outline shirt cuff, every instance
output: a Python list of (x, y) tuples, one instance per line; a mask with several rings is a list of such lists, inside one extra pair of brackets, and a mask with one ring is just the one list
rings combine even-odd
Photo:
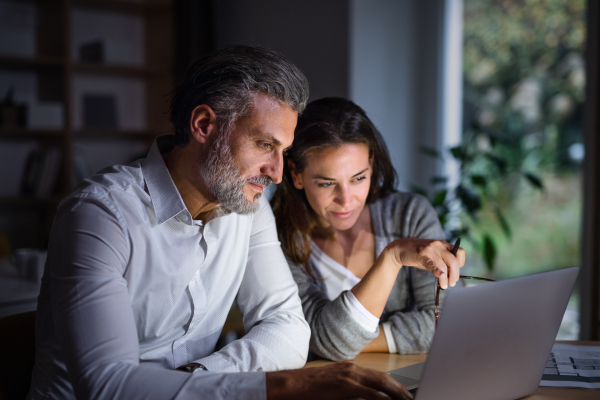
[(225, 372), (229, 373), (236, 372), (240, 372), (239, 366), (238, 368), (230, 361), (224, 357), (217, 353), (213, 353), (206, 357), (193, 361), (194, 362), (199, 363), (205, 366), (206, 370), (210, 372)]
[(372, 314), (362, 305), (351, 291), (347, 291), (343, 293), (343, 301), (346, 306), (349, 310), (354, 320), (365, 329), (369, 332), (375, 332), (377, 328), (379, 323), (379, 319)]
[(262, 372), (222, 373), (216, 373), (204, 371), (202, 373), (194, 373), (185, 383), (175, 398), (175, 400), (205, 398), (217, 400), (263, 400), (267, 398), (266, 393), (266, 374)]
[(386, 340), (388, 347), (389, 353), (391, 354), (398, 353), (398, 351), (392, 332), (392, 323), (388, 321), (382, 324), (383, 330)]

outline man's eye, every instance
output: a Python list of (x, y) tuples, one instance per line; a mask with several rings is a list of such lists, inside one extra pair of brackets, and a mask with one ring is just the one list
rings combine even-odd
[(267, 142), (261, 142), (260, 145), (260, 147), (266, 150), (270, 149), (271, 148), (271, 144)]

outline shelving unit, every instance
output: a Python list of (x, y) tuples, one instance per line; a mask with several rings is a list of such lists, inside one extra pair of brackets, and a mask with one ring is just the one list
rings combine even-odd
[[(60, 129), (0, 128), (0, 144), (35, 140), (40, 148), (57, 147), (61, 150), (62, 160), (56, 188), (50, 196), (40, 198), (17, 195), (0, 196), (0, 232), (7, 234), (9, 241), (16, 247), (28, 247), (45, 248), (52, 220), (59, 201), (73, 190), (74, 158), (74, 148), (77, 142), (84, 140), (118, 141), (144, 141), (148, 147), (156, 136), (172, 131), (165, 112), (169, 109), (164, 99), (173, 86), (174, 32), (174, 0), (30, 0), (23, 3), (36, 5), (38, 17), (35, 35), (36, 41), (36, 51), (33, 57), (0, 53), (0, 71), (33, 72), (37, 80), (37, 96), (39, 101), (60, 102), (63, 106), (64, 127)], [(74, 10), (108, 15), (125, 15), (143, 20), (144, 60), (142, 65), (107, 63), (99, 64), (79, 61), (72, 56)], [(75, 125), (74, 111), (79, 98), (74, 98), (74, 79), (83, 77), (129, 79), (143, 83), (144, 95), (136, 107), (145, 111), (144, 126), (137, 129), (122, 127), (115, 129), (90, 129)], [(37, 224), (31, 228), (41, 230), (40, 234), (31, 235), (31, 239), (11, 238), (11, 225), (20, 223), (10, 220), (14, 210), (28, 208), (28, 215), (38, 215)], [(0, 172), (0, 181), (2, 173), (23, 174), (20, 170)], [(14, 0), (0, 0), (5, 2)]]

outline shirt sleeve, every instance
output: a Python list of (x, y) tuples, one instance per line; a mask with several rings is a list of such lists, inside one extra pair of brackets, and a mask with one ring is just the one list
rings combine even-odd
[(392, 323), (388, 321), (385, 322), (381, 324), (384, 332), (384, 334), (388, 348), (388, 353), (393, 354), (398, 353), (398, 351), (392, 331)]
[(247, 333), (244, 337), (229, 344), (219, 351), (199, 360), (209, 370), (217, 370), (226, 372), (247, 371), (270, 371), (286, 369), (300, 368), (306, 363), (310, 334), (310, 329), (304, 317), (298, 293), (298, 288), (293, 279), (278, 241), (274, 217), (268, 201), (262, 196), (260, 209), (254, 216), (249, 248), (247, 264), (237, 298), (237, 303), (243, 316), (244, 327)]
[(51, 304), (55, 334), (77, 398), (168, 399), (195, 399), (201, 394), (207, 398), (222, 399), (266, 399), (265, 373), (227, 374), (219, 373), (193, 374), (139, 365), (139, 345), (136, 326), (126, 280), (122, 277), (130, 255), (128, 233), (118, 211), (107, 199), (81, 196), (68, 199), (62, 203), (53, 226), (48, 259), (49, 277), (52, 289)]
[(353, 316), (349, 306), (344, 300), (346, 291), (333, 300), (329, 299), (324, 289), (306, 271), (301, 265), (288, 261), (288, 265), (297, 284), (305, 317), (311, 328), (310, 345), (310, 351), (320, 357), (335, 361), (342, 361), (352, 359), (363, 350), (366, 345), (378, 336), (380, 327), (376, 326), (374, 331), (363, 327)]
[[(404, 290), (411, 290), (415, 311), (397, 311), (391, 314), (386, 320), (390, 329), (397, 352), (401, 354), (416, 354), (428, 352), (435, 330), (435, 318), (434, 314), (435, 302), (435, 277), (427, 271), (409, 267), (402, 267), (407, 268), (406, 281), (400, 283)], [(410, 210), (402, 223), (409, 225), (408, 237), (428, 239), (443, 239), (444, 235), (436, 213), (427, 199), (418, 195), (412, 195), (410, 204), (406, 207)], [(441, 291), (441, 298), (445, 297), (445, 291)]]
[(369, 312), (355, 296), (351, 291), (345, 291), (342, 296), (343, 296), (343, 301), (346, 306), (350, 311), (351, 314), (355, 321), (361, 325), (365, 329), (372, 332), (376, 331), (377, 327), (379, 323), (379, 319)]

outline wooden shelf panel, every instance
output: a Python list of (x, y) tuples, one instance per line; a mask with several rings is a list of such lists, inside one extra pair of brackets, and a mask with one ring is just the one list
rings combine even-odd
[(50, 68), (63, 68), (66, 64), (65, 59), (60, 57), (41, 56), (33, 57), (28, 57), (5, 55), (0, 55), (0, 68), (4, 69), (31, 70)]
[(85, 8), (98, 10), (137, 14), (143, 14), (155, 12), (168, 11), (172, 5), (167, 1), (155, 1), (157, 0), (149, 1), (137, 2), (117, 0), (71, 0), (71, 6), (78, 8)]
[(162, 131), (150, 130), (130, 130), (108, 129), (83, 129), (75, 131), (75, 138), (97, 137), (118, 138), (125, 138), (132, 139), (130, 138), (150, 139), (161, 135), (167, 133)]
[(5, 205), (25, 205), (29, 206), (50, 205), (55, 205), (59, 203), (65, 196), (36, 197), (18, 196), (11, 196), (9, 197), (0, 197), (0, 204)]
[(7, 129), (5, 128), (0, 128), (0, 138), (7, 139), (22, 139), (40, 138), (47, 139), (58, 139), (63, 138), (66, 134), (66, 130), (42, 129), (14, 128)]
[(99, 64), (80, 62), (73, 62), (72, 64), (74, 72), (79, 73), (107, 75), (130, 76), (128, 77), (146, 78), (169, 75), (167, 69), (147, 67), (142, 67), (123, 65)]

